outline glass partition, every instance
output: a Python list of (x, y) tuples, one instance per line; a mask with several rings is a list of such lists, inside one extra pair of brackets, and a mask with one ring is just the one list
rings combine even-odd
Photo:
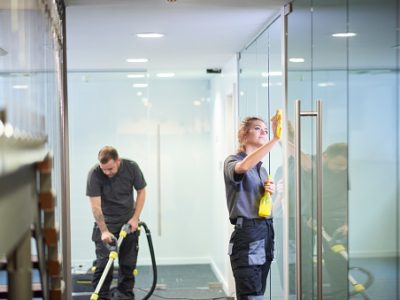
[[(349, 69), (349, 179), (349, 276), (353, 275), (365, 288), (365, 294), (372, 299), (400, 299), (399, 282), (399, 244), (400, 230), (398, 209), (400, 204), (399, 193), (399, 98), (399, 2), (394, 0), (384, 0), (379, 2), (368, 0), (366, 1), (349, 1), (349, 31), (357, 35), (348, 41)], [(350, 287), (350, 295), (357, 294), (355, 289)], [(374, 220), (379, 220), (378, 225), (374, 225)]]
[[(374, 1), (317, 1), (299, 0), (293, 2), (293, 12), (289, 15), (288, 36), (288, 148), (289, 182), (295, 182), (295, 170), (291, 168), (290, 129), (295, 120), (295, 100), (301, 100), (300, 123), (295, 129), (300, 131), (300, 138), (296, 142), (300, 147), (301, 222), (289, 218), (289, 238), (294, 235), (297, 224), (301, 225), (301, 240), (297, 247), (302, 253), (295, 265), (300, 271), (300, 279), (290, 281), (290, 293), (301, 299), (312, 299), (320, 293), (324, 299), (397, 299), (399, 295), (398, 287), (399, 271), (399, 162), (399, 116), (398, 53), (399, 37), (397, 32), (399, 13), (397, 1), (388, 0), (378, 3)], [(322, 111), (322, 151), (318, 153), (317, 123), (313, 116), (317, 109), (317, 101), (321, 101)], [(317, 234), (318, 205), (316, 200), (320, 189), (322, 197), (321, 215), (322, 219), (321, 235)], [(289, 184), (290, 212), (295, 210), (294, 184)], [(320, 154), (322, 165), (320, 174), (316, 163)], [(318, 237), (322, 243), (321, 251), (322, 261), (319, 253)], [(384, 187), (377, 194), (375, 186)], [(378, 226), (373, 225), (375, 220), (381, 220)], [(318, 266), (322, 266), (320, 274)], [(296, 291), (299, 283), (301, 288)]]
[[(205, 246), (209, 240), (209, 233), (213, 230), (207, 218), (212, 201), (209, 188), (214, 184), (209, 174), (211, 167), (211, 107), (209, 79), (205, 77), (201, 78), (157, 78), (147, 74), (143, 79), (130, 78), (131, 72), (69, 72), (69, 109), (71, 185), (71, 230), (72, 270), (74, 274), (86, 273), (90, 268), (95, 255), (93, 243), (90, 238), (94, 220), (86, 192), (86, 181), (89, 170), (96, 163), (98, 150), (105, 145), (112, 145), (117, 149), (121, 157), (136, 161), (142, 169), (147, 182), (145, 206), (140, 219), (150, 227), (158, 265), (209, 264), (210, 248)], [(144, 236), (138, 260), (138, 266), (149, 265), (151, 261), (147, 243)], [(151, 288), (148, 286), (138, 283), (138, 288)]]
[[(284, 105), (283, 94), (281, 48), (282, 42), (282, 16), (273, 22), (246, 48), (240, 52), (239, 69), (240, 67), (239, 82), (239, 109), (238, 111), (239, 121), (248, 116), (257, 116), (264, 119), (268, 127), (270, 127), (270, 118), (276, 113), (277, 109), (283, 109)], [(274, 147), (269, 156), (264, 159), (264, 166), (274, 178), (275, 182), (280, 184), (280, 192), (277, 192), (274, 197), (274, 208), (273, 213), (274, 217), (275, 243), (275, 259), (272, 264), (270, 272), (268, 276), (267, 289), (264, 296), (268, 299), (275, 297), (281, 298), (283, 295), (284, 273), (284, 259), (282, 237), (284, 235), (283, 216), (283, 192), (282, 188), (283, 172), (282, 159), (283, 157), (281, 145)]]

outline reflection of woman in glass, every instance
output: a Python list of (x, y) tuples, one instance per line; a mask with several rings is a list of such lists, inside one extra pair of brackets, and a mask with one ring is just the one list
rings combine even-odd
[(267, 180), (268, 176), (266, 169), (262, 165), (262, 160), (279, 140), (277, 136), (277, 119), (273, 118), (272, 126), (274, 135), (271, 140), (267, 142), (267, 135), (268, 131), (263, 120), (256, 117), (248, 117), (242, 123), (238, 131), (239, 146), (238, 153), (227, 158), (224, 165), (224, 176), (228, 209), (231, 223), (235, 225), (235, 229), (230, 239), (229, 252), (232, 268), (235, 279), (237, 299), (262, 299), (266, 288), (266, 281), (273, 255), (274, 245), (274, 235), (272, 218), (262, 218), (258, 216), (258, 211), (260, 199), (266, 190), (273, 194), (275, 187), (272, 180)]

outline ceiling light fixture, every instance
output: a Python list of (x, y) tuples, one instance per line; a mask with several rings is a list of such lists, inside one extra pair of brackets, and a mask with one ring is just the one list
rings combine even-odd
[(304, 58), (290, 58), (289, 61), (295, 63), (303, 63), (305, 61)]
[(148, 62), (148, 59), (146, 58), (130, 58), (126, 59), (127, 62), (132, 63), (141, 63)]
[(322, 82), (317, 84), (319, 85), (317, 86), (322, 87), (330, 87), (335, 86), (335, 83), (333, 82)]
[(143, 78), (146, 76), (143, 74), (129, 74), (128, 73), (127, 78)]
[(269, 72), (262, 72), (261, 75), (263, 77), (280, 76), (282, 76), (282, 72), (278, 71), (273, 71)]
[(175, 76), (175, 74), (173, 73), (157, 73), (156, 76), (162, 78), (170, 78)]
[(13, 85), (13, 88), (16, 89), (28, 89), (28, 85)]
[(138, 83), (131, 85), (135, 88), (144, 88), (148, 87), (148, 84), (144, 83)]
[(137, 33), (136, 36), (140, 38), (159, 38), (164, 37), (164, 34), (160, 33), (154, 33), (150, 32), (148, 33)]
[(332, 37), (353, 37), (357, 35), (356, 33), (349, 32), (347, 33), (336, 33), (332, 34)]

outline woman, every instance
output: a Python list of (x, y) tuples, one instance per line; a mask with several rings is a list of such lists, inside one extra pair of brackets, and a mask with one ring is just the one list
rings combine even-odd
[(229, 252), (236, 288), (236, 295), (238, 300), (251, 300), (262, 299), (266, 288), (266, 281), (273, 255), (274, 234), (271, 216), (266, 218), (259, 217), (258, 212), (260, 199), (265, 192), (273, 193), (276, 189), (272, 180), (268, 180), (267, 170), (262, 165), (262, 160), (279, 140), (277, 133), (277, 117), (272, 118), (273, 138), (267, 142), (268, 130), (263, 119), (256, 117), (249, 117), (243, 120), (238, 132), (239, 148), (237, 154), (228, 156), (224, 164), (224, 176), (228, 209), (231, 223), (235, 225), (235, 229), (230, 239)]

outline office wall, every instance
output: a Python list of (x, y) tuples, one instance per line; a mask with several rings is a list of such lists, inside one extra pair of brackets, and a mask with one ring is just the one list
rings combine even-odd
[(223, 67), (222, 75), (216, 75), (211, 82), (211, 96), (213, 100), (212, 121), (212, 140), (213, 162), (212, 168), (213, 184), (213, 196), (212, 211), (213, 233), (211, 236), (211, 259), (213, 268), (218, 278), (222, 283), (225, 291), (228, 295), (232, 295), (234, 291), (234, 285), (228, 253), (228, 246), (231, 233), (233, 229), (229, 221), (225, 193), (225, 185), (223, 177), (223, 164), (226, 157), (235, 152), (235, 147), (237, 142), (235, 133), (237, 125), (236, 111), (237, 101), (237, 59), (234, 55), (231, 60)]

